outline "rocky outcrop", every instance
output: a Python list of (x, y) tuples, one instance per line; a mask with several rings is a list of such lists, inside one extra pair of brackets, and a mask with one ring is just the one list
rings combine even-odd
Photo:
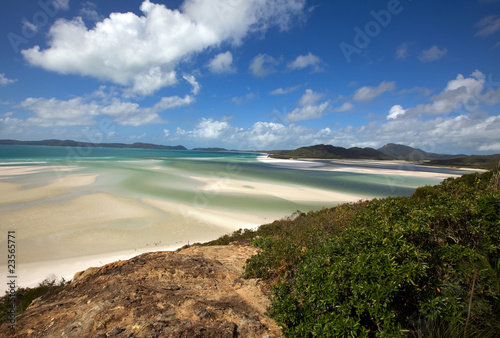
[(10, 332), (5, 322), (0, 332), (9, 332), (9, 336), (18, 337), (207, 337), (280, 337), (280, 331), (275, 322), (264, 314), (269, 305), (268, 292), (257, 279), (241, 279), (245, 261), (258, 250), (246, 244), (208, 247), (192, 247), (176, 252), (164, 252), (146, 253), (126, 261), (120, 261), (97, 268), (91, 268), (76, 274), (72, 284), (59, 293), (35, 300), (25, 312), (18, 317), (15, 332)]

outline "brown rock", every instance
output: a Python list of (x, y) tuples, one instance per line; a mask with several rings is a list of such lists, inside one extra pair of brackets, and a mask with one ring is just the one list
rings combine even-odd
[(18, 317), (15, 331), (11, 333), (6, 322), (0, 328), (0, 337), (4, 331), (10, 337), (214, 337), (281, 337), (279, 329), (273, 320), (264, 314), (269, 304), (265, 289), (257, 279), (241, 279), (245, 260), (257, 252), (256, 248), (244, 244), (213, 247), (192, 247), (176, 252), (163, 252), (147, 253), (125, 261), (115, 262), (99, 268), (91, 268), (76, 274), (72, 284), (58, 293), (41, 298)]

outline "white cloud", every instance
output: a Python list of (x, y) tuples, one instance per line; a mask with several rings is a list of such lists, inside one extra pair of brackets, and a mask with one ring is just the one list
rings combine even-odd
[(481, 103), (486, 102), (490, 99), (492, 99), (491, 103), (494, 103), (495, 91), (490, 91), (483, 94), (485, 83), (485, 75), (479, 71), (476, 70), (470, 77), (466, 78), (461, 74), (457, 75), (456, 79), (449, 81), (443, 91), (430, 99), (434, 102), (427, 104), (422, 104), (407, 110), (407, 115), (416, 115), (420, 114), (435, 115), (440, 115), (459, 110), (472, 111), (476, 111), (479, 107)]
[(381, 95), (386, 92), (391, 91), (395, 89), (395, 82), (388, 82), (384, 81), (376, 87), (365, 86), (360, 88), (355, 91), (353, 99), (356, 101), (370, 101)]
[(325, 95), (317, 93), (310, 89), (306, 89), (305, 93), (303, 94), (298, 103), (300, 107), (295, 109), (284, 117), (283, 120), (285, 122), (295, 122), (304, 120), (317, 119), (323, 117), (323, 115), (327, 110), (330, 104), (329, 100), (318, 105), (315, 104)]
[(498, 15), (491, 15), (484, 18), (477, 23), (478, 28), (480, 29), (476, 34), (476, 36), (486, 36), (491, 35), (495, 33), (500, 30), (500, 16)]
[(299, 86), (292, 86), (294, 87), (289, 87), (284, 89), (282, 88), (278, 88), (270, 92), (269, 94), (274, 95), (285, 95), (297, 90), (301, 87)]
[(164, 137), (168, 137), (170, 135), (170, 131), (167, 129), (163, 129)]
[(233, 97), (231, 101), (236, 104), (239, 105), (240, 105), (251, 100), (255, 98), (255, 94), (253, 93), (249, 93), (244, 96), (237, 97)]
[[(161, 4), (157, 4), (145, 0), (140, 7), (143, 15), (139, 16), (131, 12), (125, 13), (111, 13), (109, 17), (95, 25), (93, 29), (88, 29), (79, 16), (71, 20), (59, 19), (51, 26), (47, 50), (38, 46), (22, 51), (23, 56), (30, 64), (63, 74), (76, 74), (93, 77), (125, 86), (132, 86), (131, 90), (147, 94), (161, 86), (171, 85), (175, 82), (166, 79), (173, 79), (172, 72), (176, 71), (177, 65), (188, 57), (224, 42), (239, 44), (245, 36), (253, 32), (263, 32), (274, 25), (283, 30), (287, 29), (292, 19), (301, 15), (304, 9), (305, 0), (276, 1), (268, 0), (186, 0), (180, 10), (172, 10)], [(144, 89), (144, 79), (150, 75), (153, 69), (155, 85)], [(61, 2), (61, 7), (67, 2)]]
[(303, 95), (300, 99), (299, 101), (299, 105), (304, 106), (308, 106), (313, 105), (323, 97), (324, 95), (320, 93), (317, 93), (310, 89), (306, 89), (305, 93)]
[(406, 112), (401, 105), (396, 105), (392, 106), (387, 117), (388, 120), (392, 119), (396, 119), (397, 117), (405, 114)]
[(184, 75), (183, 78), (192, 85), (192, 91), (191, 91), (193, 95), (197, 95), (198, 94), (201, 87), (194, 76), (192, 75)]
[(354, 106), (351, 102), (346, 102), (339, 107), (333, 109), (334, 112), (343, 112), (351, 110), (355, 107)]
[(409, 53), (409, 44), (405, 42), (398, 46), (396, 50), (396, 59), (403, 60), (404, 60), (408, 57)]
[(94, 103), (86, 103), (80, 98), (76, 98), (66, 101), (61, 101), (54, 98), (49, 99), (39, 98), (29, 98), (22, 102), (20, 106), (34, 112), (35, 116), (31, 117), (26, 120), (27, 124), (36, 125), (42, 127), (65, 126), (87, 126), (94, 123), (93, 117), (99, 115), (100, 107)]
[(224, 74), (235, 73), (236, 71), (232, 64), (233, 62), (233, 57), (231, 51), (226, 51), (228, 52), (218, 54), (209, 62), (208, 67), (211, 72), (217, 74)]
[(82, 18), (89, 20), (92, 22), (96, 22), (101, 21), (104, 19), (96, 10), (97, 7), (96, 4), (89, 1), (83, 3), (79, 13)]
[(312, 68), (314, 72), (319, 72), (324, 70), (321, 66), (323, 62), (320, 58), (316, 56), (311, 53), (308, 53), (310, 54), (298, 56), (295, 60), (289, 63), (288, 63), (287, 67), (292, 70), (298, 70), (310, 67)]
[(495, 143), (485, 144), (487, 145), (482, 145), (477, 149), (480, 151), (489, 151), (500, 152), (500, 142), (496, 142)]
[(176, 136), (180, 136), (185, 138), (207, 140), (212, 140), (222, 138), (227, 132), (231, 132), (236, 131), (235, 128), (230, 127), (229, 123), (226, 121), (218, 121), (211, 118), (203, 118), (193, 131), (188, 131), (184, 130), (181, 128), (177, 128), (176, 132)]
[(440, 59), (444, 57), (447, 53), (447, 48), (440, 49), (435, 45), (430, 48), (430, 49), (422, 51), (419, 56), (419, 60), (422, 62), (432, 62)]
[(266, 54), (260, 54), (253, 58), (250, 64), (250, 69), (253, 75), (257, 77), (264, 77), (272, 73), (276, 72), (275, 66), (279, 65), (282, 62)]
[(331, 101), (327, 101), (319, 105), (309, 105), (295, 109), (284, 118), (284, 122), (295, 122), (304, 120), (317, 119), (321, 118), (328, 107)]
[(53, 0), (52, 2), (58, 9), (63, 10), (68, 10), (69, 8), (69, 0)]
[(163, 87), (172, 85), (177, 83), (176, 73), (175, 71), (171, 71), (167, 73), (163, 72), (160, 67), (156, 66), (150, 69), (146, 72), (136, 74), (133, 80), (133, 86), (125, 91), (125, 97), (132, 97), (136, 95), (147, 96), (151, 95)]
[(500, 130), (500, 116), (480, 116), (472, 117), (461, 115), (454, 118), (446, 118), (438, 117), (425, 121), (412, 117), (390, 120), (383, 123), (372, 122), (360, 127), (349, 126), (337, 129), (325, 128), (319, 129), (302, 127), (294, 124), (284, 125), (279, 123), (259, 122), (248, 128), (239, 128), (231, 125), (227, 122), (205, 119), (192, 131), (180, 129), (169, 139), (176, 139), (181, 143), (191, 141), (198, 143), (205, 140), (227, 147), (242, 149), (292, 149), (304, 146), (318, 144), (330, 144), (344, 147), (363, 146), (379, 147), (390, 142), (412, 145), (429, 151), (454, 153), (458, 152), (497, 151), (498, 141), (498, 130)]
[(53, 98), (49, 99), (41, 98), (28, 98), (19, 105), (35, 114), (20, 123), (26, 126), (51, 127), (68, 126), (88, 126), (96, 123), (95, 119), (99, 116), (104, 115), (114, 117), (113, 122), (125, 126), (139, 126), (148, 124), (164, 122), (159, 113), (169, 109), (177, 108), (191, 103), (195, 100), (187, 94), (183, 99), (177, 96), (168, 97), (164, 97), (152, 107), (142, 108), (138, 103), (122, 101), (117, 98), (113, 98), (108, 101), (103, 99), (102, 102), (88, 101), (81, 97), (76, 98), (66, 101)]
[(0, 86), (4, 86), (17, 81), (17, 79), (10, 79), (5, 76), (5, 73), (0, 73)]
[(398, 92), (399, 95), (401, 95), (413, 93), (418, 93), (422, 96), (426, 97), (431, 95), (433, 90), (423, 87), (414, 87), (410, 89), (404, 89)]

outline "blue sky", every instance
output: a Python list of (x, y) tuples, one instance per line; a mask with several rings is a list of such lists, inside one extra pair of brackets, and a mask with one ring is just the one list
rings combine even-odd
[(404, 144), (435, 152), (488, 154), (500, 151), (500, 0), (421, 1), (401, 0), (376, 1), (364, 0), (226, 0), (132, 1), (19, 0), (4, 4), (0, 21), (0, 138), (35, 140), (53, 138), (97, 142), (149, 142), (159, 144), (251, 150), (289, 149), (321, 143), (347, 147), (379, 147), (391, 142)]

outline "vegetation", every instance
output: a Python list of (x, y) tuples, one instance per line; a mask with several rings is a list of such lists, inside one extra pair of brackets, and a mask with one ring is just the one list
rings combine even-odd
[(439, 154), (426, 152), (422, 150), (404, 145), (390, 143), (377, 150), (396, 159), (403, 160), (415, 161), (419, 161), (437, 159), (447, 159), (467, 156), (465, 155), (453, 155)]
[(71, 282), (65, 281), (63, 277), (58, 283), (55, 279), (51, 280), (47, 279), (34, 288), (19, 288), (16, 290), (15, 297), (11, 297), (7, 291), (4, 296), (0, 298), (0, 323), (2, 323), (10, 320), (12, 305), (14, 302), (15, 308), (16, 316), (24, 312), (34, 300), (45, 297), (51, 294), (56, 293), (68, 286)]
[(286, 151), (275, 151), (269, 156), (275, 158), (307, 158), (330, 159), (362, 159), (385, 160), (389, 160), (394, 158), (372, 148), (360, 148), (356, 147), (347, 149), (342, 147), (337, 147), (330, 145), (325, 145), (324, 144), (299, 148), (294, 150)]
[(433, 160), (425, 164), (429, 165), (444, 166), (461, 167), (480, 168), (485, 169), (492, 170), (499, 167), (500, 161), (500, 154), (496, 154), (492, 155), (474, 155), (457, 158), (449, 159)]
[(467, 175), (457, 179), (448, 179), (433, 187), (428, 186), (417, 189), (411, 197), (388, 198), (341, 205), (337, 207), (309, 213), (295, 213), (292, 217), (265, 225), (256, 230), (239, 231), (221, 238), (211, 244), (228, 243), (235, 240), (248, 241), (261, 248), (261, 252), (247, 261), (245, 276), (263, 278), (272, 286), (273, 296), (269, 313), (281, 325), (284, 335), (290, 337), (338, 336), (369, 337), (455, 337), (497, 337), (500, 327), (500, 174), (491, 172)]

